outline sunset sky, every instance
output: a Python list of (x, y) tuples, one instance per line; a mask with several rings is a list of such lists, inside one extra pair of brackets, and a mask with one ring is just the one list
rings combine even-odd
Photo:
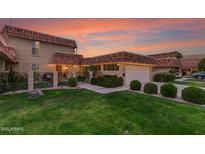
[[(141, 54), (149, 54), (154, 53), (167, 52), (176, 50), (184, 54), (205, 54), (205, 19), (114, 19), (109, 18), (105, 19), (11, 19), (12, 26), (15, 26), (33, 30), (76, 40), (78, 47), (78, 53), (83, 55), (86, 57), (100, 55), (120, 51), (129, 51)], [(0, 19), (0, 24), (1, 28), (4, 24), (9, 24), (10, 19)]]

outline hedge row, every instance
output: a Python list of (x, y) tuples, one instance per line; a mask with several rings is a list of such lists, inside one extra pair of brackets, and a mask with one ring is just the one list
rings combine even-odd
[[(158, 86), (156, 84), (152, 83), (146, 83), (143, 88), (143, 91), (148, 94), (157, 94), (158, 88)], [(142, 84), (141, 86), (141, 82), (137, 80), (134, 80), (130, 82), (130, 89), (133, 90), (141, 90)]]
[(2, 93), (10, 91), (20, 90), (24, 90), (28, 88), (28, 83), (27, 74), (25, 73), (19, 73), (11, 71), (12, 72), (6, 73), (0, 73), (0, 93)]
[[(188, 87), (182, 90), (181, 98), (186, 101), (197, 104), (205, 104), (205, 91), (203, 89), (194, 87)], [(177, 87), (175, 85), (168, 83), (161, 85), (160, 90), (160, 94), (165, 97), (175, 98), (177, 95)], [(146, 83), (143, 89), (144, 93), (151, 94), (157, 94), (158, 88), (159, 87), (155, 84), (153, 83)], [(141, 90), (141, 85), (140, 81), (136, 80), (133, 80), (130, 84), (130, 89), (133, 90)]]
[(103, 75), (105, 76), (101, 76), (92, 78), (90, 83), (95, 85), (99, 85), (100, 86), (109, 88), (122, 86), (123, 84), (123, 79), (122, 77), (118, 77), (115, 75)]
[(158, 73), (154, 75), (153, 80), (155, 82), (169, 82), (174, 81), (175, 77), (175, 75), (171, 73)]
[(76, 78), (72, 77), (71, 76), (68, 80), (68, 86), (72, 87), (76, 87), (77, 86), (77, 82)]
[(188, 87), (182, 90), (182, 98), (183, 100), (197, 104), (205, 104), (205, 91), (199, 88), (193, 87)]

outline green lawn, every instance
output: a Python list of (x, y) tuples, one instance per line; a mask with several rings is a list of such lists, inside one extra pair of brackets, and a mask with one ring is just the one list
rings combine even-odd
[(205, 81), (195, 81), (194, 79), (192, 80), (193, 79), (189, 79), (187, 80), (185, 81), (187, 82), (181, 81), (175, 81), (172, 83), (178, 84), (191, 86), (196, 87), (205, 87)]
[(185, 81), (198, 82), (205, 82), (205, 79), (201, 79), (192, 78), (184, 80)]
[(126, 91), (103, 95), (86, 90), (79, 89), (77, 90), (55, 90), (45, 91), (45, 95), (38, 98), (28, 98), (27, 94), (18, 94), (10, 96), (0, 96), (0, 127), (23, 127), (25, 131), (0, 131), (0, 134), (205, 134), (205, 109), (192, 105), (182, 104), (152, 96), (149, 96)]

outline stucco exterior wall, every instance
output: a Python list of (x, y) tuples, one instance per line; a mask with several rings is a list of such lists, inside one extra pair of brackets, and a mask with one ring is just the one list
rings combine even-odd
[(168, 71), (172, 68), (154, 68), (153, 70), (153, 74), (166, 72), (170, 72)]
[(8, 40), (8, 45), (14, 48), (16, 53), (17, 57), (19, 63), (14, 65), (13, 68), (14, 71), (23, 72), (31, 71), (32, 69), (32, 64), (38, 64), (39, 66), (39, 71), (51, 71), (55, 68), (53, 67), (49, 67), (48, 63), (49, 64), (51, 60), (51, 58), (54, 52), (58, 52), (67, 53), (73, 54), (73, 51), (74, 49), (70, 47), (57, 45), (46, 43), (44, 43), (40, 42), (40, 47), (39, 56), (32, 56), (32, 44), (34, 41), (23, 39), (11, 37), (9, 37)]

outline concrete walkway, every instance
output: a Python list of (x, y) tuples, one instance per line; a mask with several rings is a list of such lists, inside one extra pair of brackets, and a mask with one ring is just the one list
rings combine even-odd
[(82, 88), (97, 92), (102, 94), (106, 94), (118, 91), (122, 91), (129, 90), (129, 86), (125, 86), (113, 88), (107, 88), (94, 85), (87, 83), (79, 83), (79, 86)]
[[(130, 89), (129, 85), (125, 85), (121, 87), (111, 88), (107, 88), (94, 85), (87, 83), (79, 83), (79, 86), (82, 88), (90, 90), (103, 94), (112, 93), (112, 92), (121, 91), (129, 90)], [(181, 96), (182, 90), (185, 88), (190, 86), (184, 85), (174, 84), (177, 88), (177, 97), (180, 98)], [(158, 93), (160, 93), (160, 86), (164, 84), (165, 83), (153, 82), (154, 83), (158, 85)], [(142, 83), (142, 91), (143, 89), (144, 83), (143, 85)], [(204, 89), (205, 91), (205, 88), (201, 88)]]
[[(174, 84), (177, 88), (177, 96), (180, 97), (181, 97), (182, 90), (187, 87), (191, 87), (187, 85)], [(158, 85), (158, 93), (160, 93), (160, 86), (166, 83), (163, 83), (153, 82)], [(205, 90), (205, 88), (203, 87), (199, 87), (204, 90)]]
[[(177, 87), (177, 96), (180, 97), (181, 97), (182, 90), (187, 87), (190, 87), (186, 85), (173, 84)], [(160, 86), (164, 84), (165, 83), (163, 83), (153, 82), (158, 85), (158, 93), (160, 93)]]

